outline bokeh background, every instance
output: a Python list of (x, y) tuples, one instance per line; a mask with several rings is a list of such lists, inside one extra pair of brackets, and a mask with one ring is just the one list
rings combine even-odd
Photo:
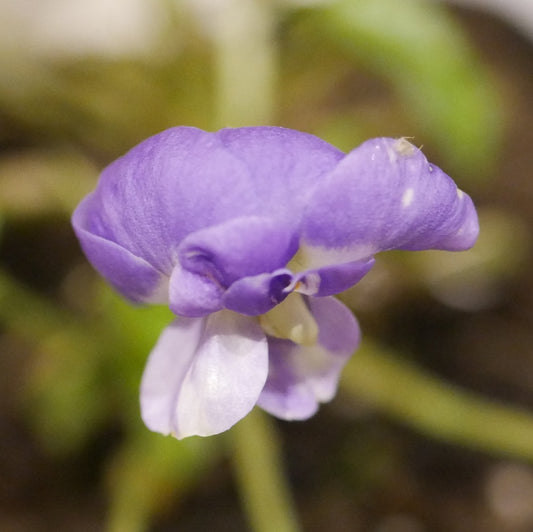
[[(453, 5), (429, 0), (195, 0), (0, 0), (0, 530), (9, 532), (98, 531), (127, 532), (285, 530), (378, 532), (527, 532), (533, 530), (533, 85), (533, 4), (525, 0), (457, 0)], [(341, 297), (360, 319), (366, 340), (345, 371), (337, 398), (306, 423), (284, 423), (254, 415), (239, 428), (209, 439), (191, 438), (180, 442), (148, 432), (138, 416), (138, 386), (146, 357), (171, 314), (164, 308), (133, 308), (108, 289), (83, 258), (68, 221), (75, 204), (95, 185), (100, 169), (144, 138), (173, 125), (192, 125), (206, 129), (257, 124), (275, 124), (311, 132), (347, 151), (371, 136), (409, 136), (473, 198), (480, 211), (482, 234), (474, 250), (456, 255), (437, 252), (383, 254), (371, 274)], [(263, 517), (281, 511), (296, 517), (286, 529), (269, 527)]]

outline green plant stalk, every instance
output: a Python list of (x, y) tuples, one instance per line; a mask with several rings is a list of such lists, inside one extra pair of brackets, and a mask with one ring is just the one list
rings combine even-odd
[(279, 439), (272, 420), (257, 408), (231, 430), (234, 453), (234, 465), (241, 497), (254, 531), (259, 532), (298, 532), (299, 528), (292, 505), (292, 498), (282, 468), (280, 456), (281, 452)]
[(193, 438), (179, 442), (172, 438), (154, 434), (143, 428), (136, 426), (130, 430), (128, 439), (116, 452), (111, 463), (107, 469), (107, 482), (110, 501), (106, 532), (143, 532), (150, 529), (151, 517), (183, 503), (186, 494), (201, 481), (205, 473), (220, 456), (219, 438)]
[(220, 2), (226, 5), (221, 9), (213, 10), (211, 23), (212, 29), (211, 37), (214, 45), (214, 60), (216, 84), (215, 100), (215, 127), (236, 127), (248, 125), (265, 125), (271, 123), (274, 112), (274, 95), (278, 53), (274, 34), (275, 14), (273, 7), (267, 2), (256, 0), (234, 0), (230, 2)]
[(341, 386), (345, 392), (376, 407), (391, 417), (431, 437), (488, 453), (513, 457), (533, 462), (533, 415), (529, 412), (482, 397), (440, 380), (406, 360), (370, 341), (365, 341), (343, 372)]

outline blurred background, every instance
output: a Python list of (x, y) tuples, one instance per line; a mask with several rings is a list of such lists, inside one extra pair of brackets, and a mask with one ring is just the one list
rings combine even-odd
[[(139, 417), (138, 387), (146, 357), (171, 315), (165, 308), (132, 308), (105, 286), (83, 257), (70, 226), (69, 216), (78, 201), (94, 187), (101, 168), (146, 137), (173, 125), (190, 125), (211, 130), (226, 126), (274, 124), (311, 132), (347, 151), (372, 136), (407, 136), (472, 196), (479, 209), (482, 234), (474, 250), (459, 254), (436, 252), (382, 254), (375, 268), (360, 284), (341, 296), (359, 318), (366, 341), (346, 369), (337, 398), (304, 423), (269, 422), (261, 436), (273, 445), (273, 457), (284, 473), (280, 491), (305, 531), (420, 532), (527, 532), (533, 530), (533, 217), (533, 4), (526, 0), (464, 0), (447, 3), (429, 0), (91, 0), (0, 0), (0, 530), (9, 532), (74, 531), (269, 531), (254, 520), (242, 467), (242, 439), (227, 435), (179, 441), (148, 432)], [(245, 446), (261, 455), (261, 445), (249, 439)]]

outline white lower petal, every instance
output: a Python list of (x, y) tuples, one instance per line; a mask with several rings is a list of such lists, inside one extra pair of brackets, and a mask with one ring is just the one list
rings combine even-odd
[(255, 319), (228, 311), (221, 311), (204, 318), (181, 318), (164, 331), (150, 356), (141, 384), (141, 407), (143, 419), (150, 429), (167, 434), (171, 433), (179, 438), (195, 435), (206, 436), (225, 431), (242, 418), (253, 408), (264, 386), (268, 369), (268, 350), (265, 336)]

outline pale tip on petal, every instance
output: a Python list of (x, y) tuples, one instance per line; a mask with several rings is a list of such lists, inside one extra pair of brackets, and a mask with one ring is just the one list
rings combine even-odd
[(402, 196), (401, 201), (402, 207), (406, 208), (410, 206), (412, 204), (414, 197), (414, 189), (411, 187), (406, 189)]

